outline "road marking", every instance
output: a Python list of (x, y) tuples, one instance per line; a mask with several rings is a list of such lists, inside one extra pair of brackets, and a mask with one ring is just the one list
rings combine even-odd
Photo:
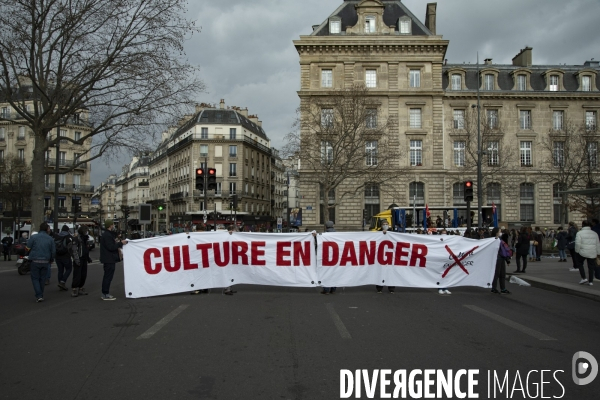
[(145, 332), (136, 339), (148, 339), (152, 337), (156, 333), (168, 323), (187, 308), (190, 305), (184, 304), (179, 306), (179, 307), (172, 311)]
[(343, 339), (351, 339), (351, 336), (344, 324), (331, 303), (326, 303), (326, 307), (330, 314), (332, 318), (334, 323), (340, 334)]
[(465, 307), (490, 318), (494, 320), (533, 337), (539, 340), (550, 341), (558, 340), (549, 336), (513, 321), (501, 316), (478, 307), (473, 305), (464, 305)]

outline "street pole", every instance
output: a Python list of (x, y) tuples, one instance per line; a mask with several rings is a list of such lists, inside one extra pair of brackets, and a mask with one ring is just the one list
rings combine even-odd
[[(204, 200), (204, 209), (206, 215), (208, 208), (207, 185), (207, 181), (206, 177), (207, 171), (207, 157), (205, 157), (205, 162), (203, 167), (201, 167), (204, 171), (203, 177), (202, 178), (203, 182)], [(216, 231), (216, 227), (215, 225), (215, 229)], [(206, 225), (206, 220), (205, 223)]]
[(55, 235), (58, 231), (58, 207), (59, 201), (58, 203), (59, 184), (58, 180), (59, 176), (59, 164), (60, 142), (60, 118), (57, 128), (57, 133), (56, 144), (55, 169), (54, 202), (54, 220), (53, 229)]
[(477, 92), (477, 145), (477, 190), (478, 212), (478, 228), (482, 228), (482, 224), (483, 220), (482, 215), (482, 162), (481, 132), (480, 119), (481, 115), (480, 100), (480, 90), (479, 88), (480, 84), (479, 63), (478, 52), (477, 54), (477, 75), (478, 79)]
[(287, 171), (287, 200), (286, 204), (287, 208), (286, 213), (287, 211), (287, 222), (288, 234), (290, 231), (290, 211), (289, 196), (290, 184), (289, 171)]

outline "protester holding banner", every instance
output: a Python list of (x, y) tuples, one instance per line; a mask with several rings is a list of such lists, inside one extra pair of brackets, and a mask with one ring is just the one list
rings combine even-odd
[[(383, 234), (386, 234), (389, 228), (389, 226), (387, 222), (383, 222), (381, 228), (382, 226), (382, 230)], [(388, 290), (390, 294), (394, 294), (395, 290), (395, 286), (388, 286)], [(378, 293), (382, 293), (383, 286), (376, 285), (377, 294)]]
[(102, 300), (115, 300), (116, 298), (109, 293), (110, 289), (110, 285), (114, 275), (116, 263), (120, 261), (119, 253), (119, 249), (128, 242), (125, 240), (117, 241), (117, 235), (113, 221), (114, 220), (108, 219), (105, 222), (105, 229), (100, 238), (100, 261), (104, 266), (104, 274), (102, 282)]
[[(334, 228), (334, 222), (332, 221), (327, 221), (325, 225), (325, 232), (337, 232)], [(337, 287), (323, 287), (323, 289), (320, 294), (324, 294), (326, 295), (331, 294), (335, 294), (336, 288)]]
[[(501, 293), (504, 294), (510, 294), (510, 292), (506, 289), (505, 285), (506, 269), (506, 265), (507, 261), (509, 262), (510, 258), (507, 259), (507, 255), (510, 250), (507, 242), (505, 241), (509, 238), (507, 234), (501, 235), (505, 238), (501, 239), (499, 237), (501, 232), (500, 232), (499, 228), (493, 228), (492, 233), (492, 237), (502, 241), (502, 242), (498, 250), (494, 278), (492, 282), (492, 287), (491, 292), (495, 294)], [(499, 281), (500, 287), (500, 293), (497, 288)]]

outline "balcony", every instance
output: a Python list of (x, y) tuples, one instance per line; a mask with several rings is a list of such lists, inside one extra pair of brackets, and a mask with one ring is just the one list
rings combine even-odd
[(187, 197), (187, 192), (177, 192), (179, 193), (174, 193), (170, 195), (170, 199), (171, 201), (183, 199), (185, 197)]
[[(94, 193), (94, 186), (88, 185), (81, 185), (71, 184), (59, 183), (59, 192), (66, 192), (89, 193)], [(54, 183), (45, 183), (45, 191), (54, 191)]]
[[(78, 161), (76, 160), (59, 159), (58, 162), (59, 167), (69, 168), (75, 165)], [(54, 158), (47, 158), (46, 161), (46, 166), (49, 167), (55, 167), (56, 165), (56, 159)], [(74, 168), (81, 169), (87, 169), (87, 163), (83, 163)]]

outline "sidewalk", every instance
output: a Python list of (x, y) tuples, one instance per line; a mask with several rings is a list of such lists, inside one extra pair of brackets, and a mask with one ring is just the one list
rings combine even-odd
[[(600, 281), (594, 280), (594, 286), (578, 284), (581, 279), (579, 271), (569, 271), (572, 266), (572, 261), (570, 257), (567, 258), (567, 262), (559, 262), (557, 257), (548, 256), (542, 255), (541, 261), (531, 262), (527, 262), (526, 274), (513, 274), (516, 270), (516, 262), (514, 256), (507, 268), (507, 280), (512, 274), (528, 282), (534, 287), (557, 292), (588, 298), (593, 300), (600, 301)], [(585, 268), (586, 278), (588, 273), (586, 264)]]

